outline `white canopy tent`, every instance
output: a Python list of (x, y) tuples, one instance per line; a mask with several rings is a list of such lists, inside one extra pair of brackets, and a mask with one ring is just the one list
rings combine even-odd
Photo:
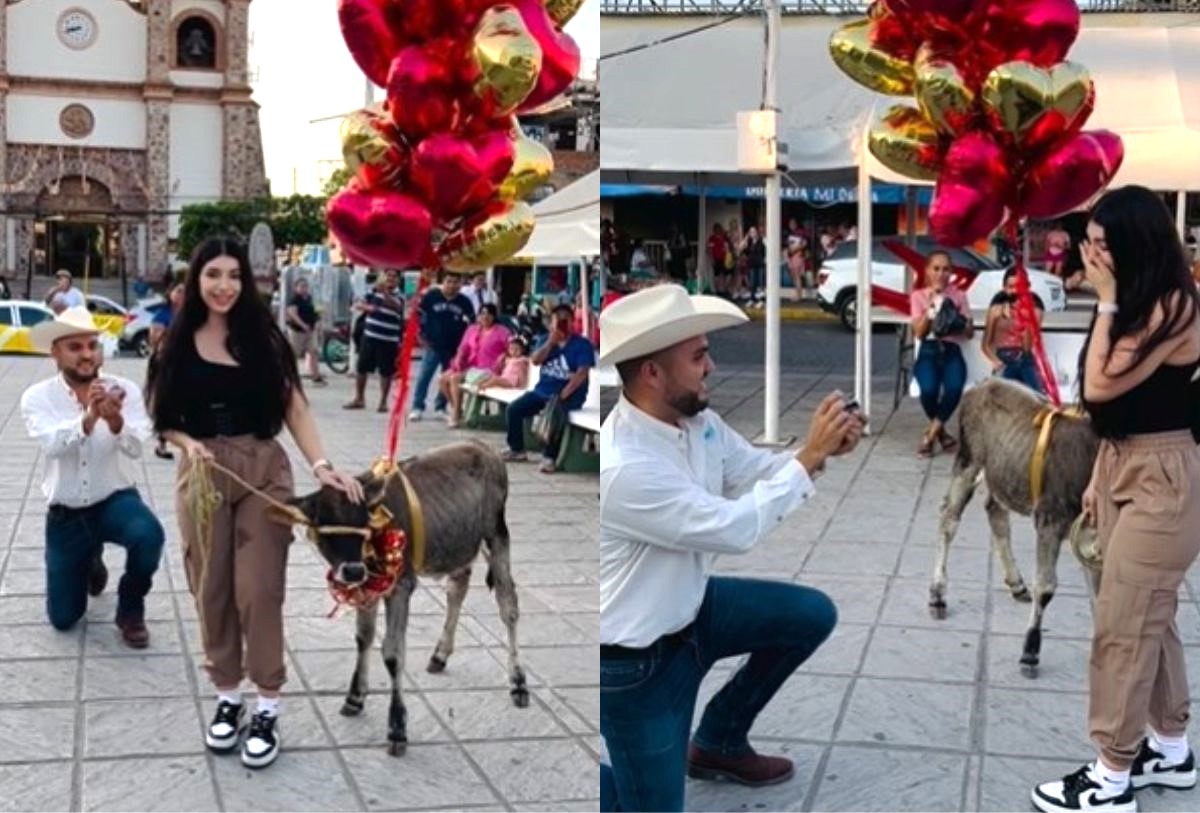
[[(755, 16), (741, 19), (659, 45), (622, 53), (697, 26), (696, 18), (604, 16), (601, 23), (605, 54), (621, 54), (599, 62), (604, 89), (602, 171), (626, 180), (648, 183), (669, 175), (729, 175), (737, 172), (736, 112), (761, 106), (764, 22)], [(1087, 128), (1114, 130), (1124, 138), (1126, 156), (1114, 184), (1137, 183), (1161, 190), (1200, 191), (1200, 16), (1183, 14), (1084, 14), (1082, 31), (1069, 57), (1088, 68), (1097, 86), (1097, 103)], [(875, 107), (905, 101), (876, 95), (845, 77), (829, 59), (827, 44), (831, 32), (849, 18), (792, 15), (783, 20), (779, 61), (780, 138), (788, 147), (786, 161), (792, 173), (854, 169), (859, 173), (860, 246), (870, 245), (870, 178), (912, 184), (864, 155), (863, 138)], [(855, 390), (865, 409), (869, 410), (869, 324), (860, 320)], [(860, 260), (860, 314), (871, 313), (864, 305), (869, 271), (864, 255)], [(768, 380), (778, 380), (779, 369), (767, 369)]]

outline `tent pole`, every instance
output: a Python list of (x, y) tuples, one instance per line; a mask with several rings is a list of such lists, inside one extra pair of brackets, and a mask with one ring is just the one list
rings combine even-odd
[(870, 342), (871, 338), (871, 259), (873, 244), (873, 230), (871, 204), (871, 182), (867, 158), (867, 131), (865, 127), (862, 135), (863, 141), (860, 151), (858, 187), (858, 262), (856, 291), (857, 301), (855, 398), (859, 403), (863, 413), (869, 416), (871, 412), (870, 394), (871, 370)]
[[(780, 273), (782, 231), (781, 226), (781, 177), (777, 168), (766, 177), (766, 233), (763, 237), (766, 242), (766, 321), (763, 443), (774, 444), (779, 443), (779, 431), (781, 308)], [(762, 107), (767, 110), (777, 110), (777, 82), (778, 52), (781, 29), (781, 11), (780, 0), (765, 0), (764, 7), (767, 14), (767, 31), (764, 90)]]
[(1177, 194), (1176, 211), (1176, 224), (1180, 240), (1186, 244), (1186, 225), (1187, 193), (1185, 190), (1179, 190)]

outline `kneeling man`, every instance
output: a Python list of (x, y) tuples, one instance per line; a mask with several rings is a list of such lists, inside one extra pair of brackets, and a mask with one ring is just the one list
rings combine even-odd
[(54, 319), (32, 327), (34, 349), (52, 354), (60, 374), (30, 387), (21, 398), (21, 410), (29, 435), (40, 443), (45, 457), (44, 493), (49, 503), (46, 525), (47, 611), (51, 624), (58, 630), (69, 630), (86, 611), (88, 593), (94, 597), (102, 592), (108, 577), (101, 558), (103, 542), (112, 542), (126, 548), (126, 569), (119, 583), (116, 622), (124, 643), (133, 648), (146, 648), (150, 636), (144, 622), (144, 601), (160, 562), (165, 534), (159, 521), (141, 500), (134, 479), (122, 464), (124, 458), (140, 458), (143, 444), (152, 437), (152, 427), (145, 410), (141, 391), (133, 382), (113, 376), (98, 377), (103, 360), (98, 329), (86, 307), (71, 307)]
[[(707, 407), (706, 377), (714, 370), (705, 334), (747, 321), (741, 310), (717, 297), (691, 296), (679, 285), (646, 289), (614, 303), (601, 314), (601, 365), (616, 364), (623, 395), (601, 429), (600, 581), (601, 599), (601, 730), (613, 767), (601, 766), (601, 809), (677, 811), (684, 808), (685, 767), (692, 778), (730, 780), (755, 787), (788, 780), (794, 771), (790, 760), (756, 754), (747, 737), (753, 721), (787, 679), (826, 639), (837, 621), (834, 603), (819, 590), (783, 582), (709, 576), (715, 555), (746, 553), (809, 498), (827, 457), (851, 452), (862, 436), (865, 421), (834, 392), (819, 405), (803, 448), (797, 453), (756, 450)], [(694, 708), (702, 678), (718, 659), (749, 653), (749, 658), (709, 703), (689, 745)]]

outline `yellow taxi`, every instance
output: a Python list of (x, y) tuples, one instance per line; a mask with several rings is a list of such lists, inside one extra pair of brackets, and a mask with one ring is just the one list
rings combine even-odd
[[(37, 323), (54, 319), (54, 312), (43, 303), (24, 300), (0, 300), (0, 353), (35, 354), (30, 337), (30, 329)], [(86, 301), (95, 321), (104, 332), (100, 335), (106, 358), (116, 356), (120, 337), (127, 318), (120, 306), (104, 297), (89, 296)], [(110, 311), (114, 308), (121, 309), (121, 313), (115, 314)]]

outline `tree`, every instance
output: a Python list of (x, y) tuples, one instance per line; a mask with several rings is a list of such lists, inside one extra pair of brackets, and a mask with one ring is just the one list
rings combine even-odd
[(341, 190), (354, 175), (349, 168), (344, 165), (334, 170), (323, 186), (323, 194), (327, 197), (331, 197)]
[(270, 202), (270, 214), (269, 221), (277, 245), (302, 245), (322, 242), (326, 239), (327, 231), (325, 220), (326, 197), (302, 195), (293, 195), (286, 198), (273, 198)]
[(223, 201), (187, 205), (181, 210), (177, 252), (180, 257), (188, 257), (198, 243), (211, 236), (229, 233), (245, 240), (255, 224), (263, 220), (270, 225), (277, 245), (284, 246), (324, 242), (327, 234), (324, 212), (326, 198), (318, 196), (293, 195), (286, 198), (266, 198), (249, 201)]

